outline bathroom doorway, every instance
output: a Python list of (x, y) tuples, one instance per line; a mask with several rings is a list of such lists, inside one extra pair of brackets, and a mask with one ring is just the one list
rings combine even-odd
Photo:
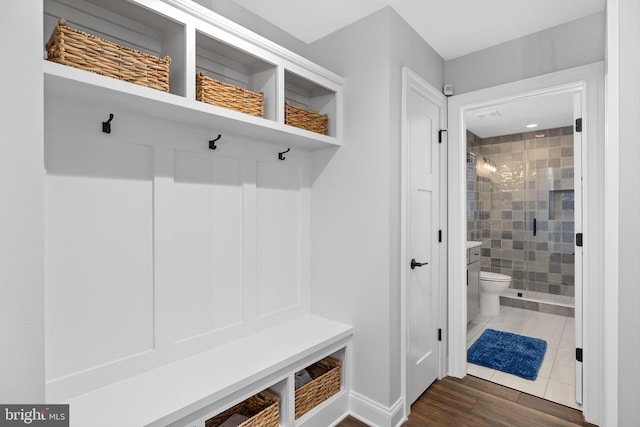
[[(467, 112), (490, 111), (504, 104), (549, 97), (552, 100), (555, 95), (575, 94), (573, 110), (583, 119), (578, 149), (574, 146), (574, 180), (580, 183), (573, 190), (574, 215), (573, 234), (585, 232), (590, 237), (588, 249), (573, 244), (575, 250), (568, 255), (574, 257), (574, 320), (564, 315), (564, 324), (557, 327), (562, 335), (565, 330), (574, 330), (575, 345), (566, 345), (566, 362), (576, 360), (576, 349), (584, 349), (585, 357), (592, 361), (589, 372), (583, 372), (589, 386), (581, 397), (583, 375), (576, 373), (576, 400), (579, 402), (584, 397), (582, 409), (587, 417), (588, 411), (597, 411), (599, 402), (603, 399), (600, 385), (603, 379), (598, 374), (598, 364), (600, 363), (596, 350), (603, 343), (602, 329), (596, 323), (602, 313), (602, 291), (598, 288), (598, 279), (603, 274), (597, 260), (602, 256), (602, 217), (596, 201), (602, 198), (600, 158), (603, 155), (602, 145), (597, 142), (601, 136), (603, 119), (601, 110), (597, 106), (603, 83), (602, 63), (594, 64), (465, 94), (449, 98), (449, 231), (450, 264), (449, 266), (449, 333), (450, 375), (463, 377), (467, 372), (466, 349), (467, 349), (466, 286), (466, 241), (467, 240)], [(538, 213), (538, 204), (545, 206), (538, 184), (543, 177), (534, 152), (526, 165), (523, 148), (523, 170), (521, 171), (524, 182), (532, 181), (537, 185), (525, 186), (522, 212), (522, 232), (533, 232), (533, 219), (537, 222), (544, 217), (544, 213)], [(522, 240), (523, 258), (522, 268), (514, 268), (512, 259), (511, 272), (516, 277), (523, 277), (519, 285), (525, 301), (525, 296), (530, 299), (535, 286), (544, 281), (544, 273), (562, 276), (562, 256), (560, 256), (560, 273), (557, 264), (546, 272), (538, 270), (536, 265), (524, 265), (525, 257), (536, 258), (546, 243), (524, 235)], [(559, 202), (562, 207), (563, 194), (572, 188), (560, 188), (561, 181), (554, 180), (554, 190), (565, 190), (551, 195), (548, 187), (546, 190), (546, 208), (542, 210), (549, 214), (549, 206)], [(554, 139), (557, 131), (560, 138), (560, 147), (550, 147), (562, 149), (563, 128), (569, 128), (561, 124), (559, 130), (552, 131)], [(501, 268), (509, 262), (491, 261), (490, 255), (488, 267)], [(502, 245), (502, 231), (510, 231), (500, 227), (500, 242), (491, 242), (495, 249)], [(525, 316), (539, 316), (544, 312), (526, 310)], [(497, 161), (487, 157), (488, 167), (498, 167)], [(544, 170), (553, 177), (553, 170), (549, 172), (549, 158)], [(569, 195), (564, 194), (565, 206), (570, 206)], [(476, 163), (484, 162), (484, 156), (476, 156)], [(532, 256), (523, 250), (536, 248)], [(507, 200), (494, 199), (493, 203), (507, 203)], [(555, 286), (554, 292), (569, 292)], [(507, 312), (516, 310), (516, 307), (506, 306)], [(505, 210), (500, 204), (500, 221)], [(533, 279), (533, 287), (523, 279)], [(512, 225), (515, 211), (511, 205)], [(553, 211), (551, 215), (562, 215), (562, 212)], [(581, 363), (576, 363), (576, 370), (581, 370)], [(570, 171), (565, 172), (565, 179), (569, 179)], [(540, 235), (540, 229), (535, 230), (537, 239)], [(562, 244), (562, 228), (558, 232)], [(582, 189), (585, 197), (581, 197), (578, 190)], [(560, 151), (560, 164), (562, 168), (562, 151)], [(575, 178), (580, 174), (584, 175), (582, 180)], [(537, 149), (537, 141), (530, 144)], [(549, 218), (545, 218), (549, 229)], [(569, 146), (564, 154), (569, 154)]]
[(467, 110), (465, 114), (467, 151), (466, 160), (466, 188), (467, 241), (481, 244), (481, 279), (496, 273), (510, 279), (508, 288), (494, 297), (501, 307), (499, 313), (491, 312), (480, 304), (481, 312), (467, 320), (467, 346), (471, 345), (487, 328), (538, 338), (547, 341), (547, 350), (536, 380), (530, 381), (473, 364), (468, 365), (467, 373), (581, 410), (581, 381), (575, 379), (582, 373), (572, 356), (576, 347), (575, 332), (576, 260), (575, 237), (576, 223), (581, 224), (581, 203), (581, 177), (580, 157), (581, 129), (576, 127), (576, 118), (581, 117), (581, 106), (574, 92), (562, 92), (522, 100), (518, 100)]

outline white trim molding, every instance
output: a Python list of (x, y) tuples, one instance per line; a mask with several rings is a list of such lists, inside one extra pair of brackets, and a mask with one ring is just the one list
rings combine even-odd
[[(408, 129), (407, 122), (409, 91), (415, 90), (434, 103), (438, 105), (440, 113), (440, 129), (447, 129), (447, 98), (408, 67), (403, 67), (402, 71), (401, 154), (401, 252), (400, 256), (401, 292), (401, 382), (403, 414), (406, 419), (410, 412), (408, 375), (408, 328), (407, 279), (406, 271), (408, 255), (408, 238), (407, 234), (408, 224), (409, 183), (408, 178), (409, 170)], [(443, 243), (440, 248), (440, 265), (445, 267), (440, 268), (439, 311), (438, 323), (443, 332), (438, 358), (440, 363), (438, 377), (442, 378), (446, 373), (447, 335), (447, 237), (447, 191), (440, 192), (440, 224), (439, 228), (443, 230)], [(447, 189), (447, 167), (446, 152), (442, 152), (440, 167), (440, 189)]]
[[(583, 249), (584, 264), (583, 279), (583, 315), (584, 393), (583, 412), (587, 421), (597, 424), (601, 423), (603, 414), (605, 377), (604, 323), (615, 320), (616, 313), (605, 313), (603, 284), (604, 276), (604, 198), (605, 194), (604, 177), (604, 88), (604, 71), (603, 62), (587, 65), (468, 93), (449, 98), (448, 190), (449, 248), (449, 307), (448, 374), (460, 378), (466, 376), (466, 311), (464, 305), (466, 294), (464, 286), (466, 266), (465, 258), (466, 240), (465, 195), (466, 111), (513, 101), (533, 98), (558, 93), (581, 93), (583, 102), (583, 150), (582, 154), (583, 170), (583, 231), (586, 243)], [(606, 364), (618, 363), (607, 358)]]
[(619, 349), (619, 326), (617, 317), (619, 302), (619, 197), (620, 190), (619, 169), (620, 73), (619, 0), (606, 0), (606, 21), (607, 34), (605, 83), (606, 99), (605, 177), (605, 230), (607, 238), (605, 242), (604, 263), (607, 291), (604, 296), (604, 313), (613, 313), (604, 318), (604, 357), (606, 362), (604, 368), (604, 407), (603, 426), (614, 426), (618, 425)]
[(402, 415), (402, 410), (404, 403), (402, 398), (398, 399), (391, 407), (387, 407), (354, 391), (350, 391), (350, 402), (351, 416), (372, 426), (379, 427), (398, 427), (407, 419)]
[[(305, 69), (323, 77), (332, 82), (340, 85), (344, 85), (344, 79), (341, 77), (323, 68), (303, 57), (228, 19), (199, 4), (189, 0), (164, 0), (164, 2), (169, 4), (178, 9), (226, 31), (248, 42), (282, 58), (296, 64)], [(149, 1), (147, 0), (138, 0), (141, 1)]]

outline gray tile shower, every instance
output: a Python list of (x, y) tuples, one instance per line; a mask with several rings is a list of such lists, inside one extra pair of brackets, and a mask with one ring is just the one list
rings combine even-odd
[(467, 131), (467, 240), (482, 241), (482, 269), (512, 276), (511, 287), (519, 291), (569, 296), (574, 297), (574, 176), (573, 127), (558, 128), (486, 138), (481, 138)]

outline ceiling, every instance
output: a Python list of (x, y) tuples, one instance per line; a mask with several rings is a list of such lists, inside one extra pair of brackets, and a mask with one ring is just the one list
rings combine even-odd
[[(569, 93), (562, 93), (502, 104), (468, 111), (465, 116), (467, 129), (482, 138), (556, 128), (560, 127), (571, 126), (573, 122), (573, 95)], [(526, 128), (527, 124), (539, 124), (534, 128)]]
[[(326, 36), (389, 5), (425, 40), (437, 51), (445, 61), (603, 11), (605, 7), (605, 0), (315, 0), (231, 0), (239, 5), (268, 21), (300, 40), (309, 44)], [(573, 102), (570, 94), (543, 97), (510, 103), (468, 112), (466, 116), (468, 130), (483, 138), (567, 126), (573, 123)], [(538, 128), (529, 129), (524, 126), (531, 123), (538, 123)]]
[(232, 0), (236, 3), (275, 25), (302, 41), (309, 44), (382, 8), (390, 6), (425, 40), (447, 61), (454, 58), (530, 34), (604, 10), (606, 0), (267, 0)]

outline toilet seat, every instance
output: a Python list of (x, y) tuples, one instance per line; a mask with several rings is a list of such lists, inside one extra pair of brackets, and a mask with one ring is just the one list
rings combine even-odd
[(511, 281), (511, 277), (503, 274), (485, 271), (481, 271), (480, 274), (480, 279), (485, 281), (494, 282), (507, 282)]

